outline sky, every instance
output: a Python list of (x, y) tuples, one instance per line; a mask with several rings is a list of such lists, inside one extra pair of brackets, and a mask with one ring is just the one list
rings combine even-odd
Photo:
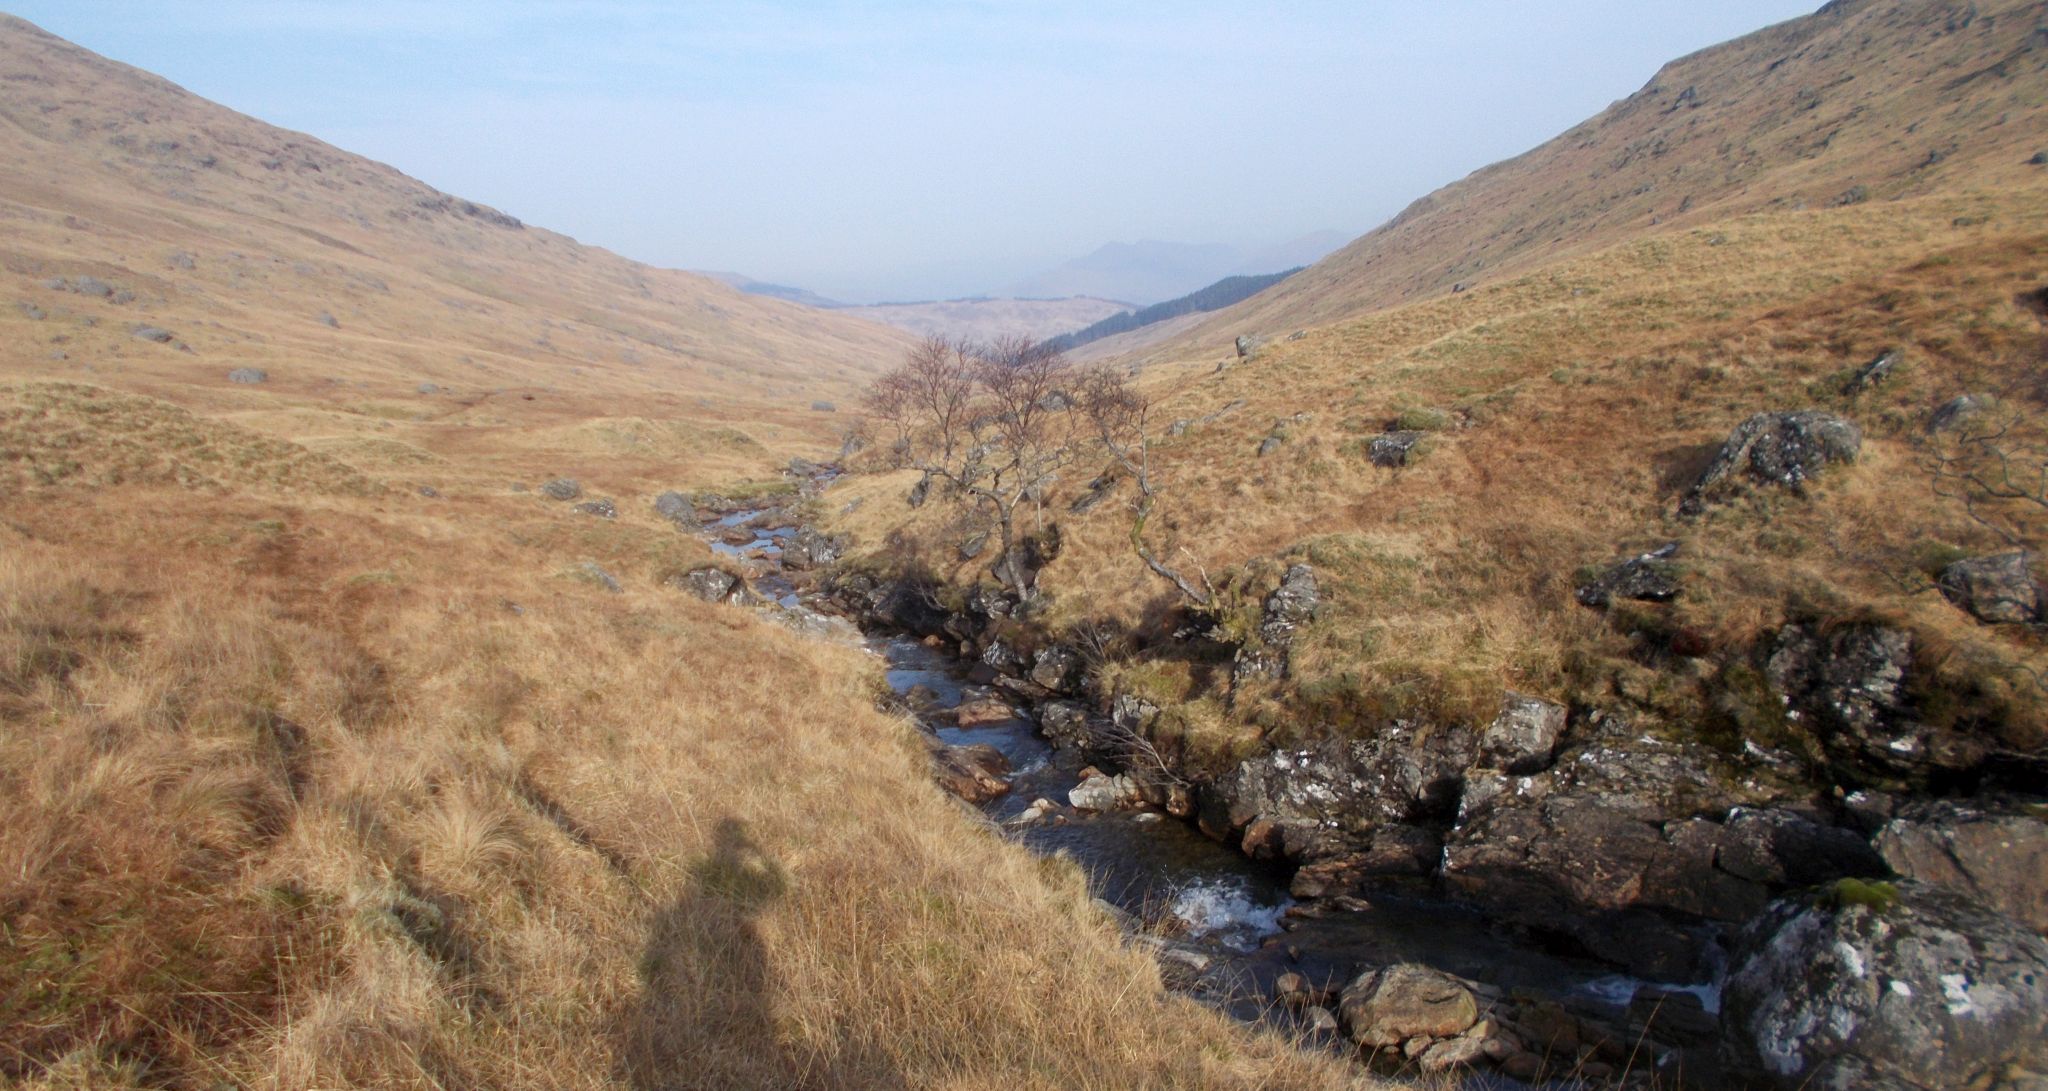
[(1362, 234), (1432, 189), (1538, 144), (1644, 85), (1666, 60), (1810, 11), (1819, 0), (1400, 0), (1228, 0), (690, 3), (617, 0), (14, 0), (7, 9), (92, 50), (161, 75), (211, 100), (394, 166), (437, 187), (646, 263), (737, 272), (855, 302), (987, 293), (1111, 241), (1157, 240), (1265, 245), (1327, 228)]

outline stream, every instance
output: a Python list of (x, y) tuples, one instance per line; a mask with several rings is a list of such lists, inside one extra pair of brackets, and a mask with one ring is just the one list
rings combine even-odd
[[(1289, 869), (1254, 860), (1200, 833), (1193, 823), (1149, 808), (1092, 813), (1063, 806), (1089, 765), (1083, 754), (1051, 745), (1013, 694), (969, 680), (973, 665), (908, 635), (869, 632), (860, 642), (883, 663), (888, 685), (944, 745), (991, 745), (1008, 761), (1008, 792), (978, 806), (1007, 835), (1040, 853), (1065, 855), (1085, 871), (1097, 898), (1125, 914), (1125, 926), (1152, 937), (1170, 983), (1245, 1020), (1264, 1023), (1329, 1049), (1349, 1048), (1327, 1035), (1313, 1039), (1300, 1017), (1270, 1001), (1279, 976), (1299, 972), (1317, 987), (1340, 988), (1360, 971), (1414, 961), (1474, 982), (1495, 996), (1539, 997), (1589, 1019), (1620, 1020), (1640, 991), (1664, 997), (1689, 993), (1709, 1016), (1719, 1007), (1717, 987), (1657, 985), (1624, 975), (1605, 963), (1558, 948), (1462, 906), (1428, 896), (1391, 892), (1338, 907), (1296, 904), (1288, 895)], [(749, 584), (767, 608), (783, 610), (795, 627), (812, 631), (831, 607), (782, 564), (786, 546), (799, 532), (776, 508), (744, 508), (704, 522), (714, 552), (747, 568)], [(987, 700), (1001, 701), (1015, 713), (997, 722), (958, 726), (957, 707)], [(1472, 1073), (1459, 1087), (1525, 1087), (1497, 1073)], [(1027, 815), (1043, 799), (1059, 805), (1042, 816)]]

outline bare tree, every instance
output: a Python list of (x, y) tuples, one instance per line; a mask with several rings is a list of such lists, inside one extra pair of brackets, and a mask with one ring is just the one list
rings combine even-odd
[(902, 437), (903, 461), (987, 515), (1000, 545), (990, 570), (1020, 600), (1032, 594), (1036, 573), (1020, 533), (1020, 517), (1040, 501), (1087, 433), (1076, 421), (1070, 391), (1074, 370), (1063, 354), (1024, 338), (1006, 338), (984, 345), (932, 337), (910, 352), (902, 366), (883, 378), (872, 391), (865, 408)]
[(1078, 387), (1078, 405), (1103, 445), (1121, 470), (1132, 479), (1138, 492), (1130, 534), (1131, 549), (1152, 573), (1172, 584), (1185, 599), (1198, 606), (1208, 606), (1215, 600), (1215, 588), (1198, 564), (1195, 569), (1201, 581), (1199, 587), (1180, 570), (1163, 562), (1146, 541), (1146, 530), (1160, 493), (1149, 461), (1149, 428), (1150, 400), (1123, 374), (1103, 366), (1088, 373)]

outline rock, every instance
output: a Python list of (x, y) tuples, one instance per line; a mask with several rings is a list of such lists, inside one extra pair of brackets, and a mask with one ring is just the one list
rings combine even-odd
[(1182, 418), (1171, 421), (1166, 431), (1169, 437), (1177, 438), (1186, 434), (1188, 430), (1192, 427), (1193, 421), (1186, 418)]
[(914, 509), (921, 507), (925, 502), (928, 496), (931, 484), (931, 478), (927, 475), (919, 479), (913, 486), (905, 498), (908, 506)]
[(332, 328), (339, 328), (338, 320), (332, 313), (326, 312), (321, 312), (317, 317), (317, 321), (326, 326)]
[(843, 553), (845, 541), (842, 537), (825, 535), (806, 524), (798, 528), (796, 533), (784, 541), (782, 558), (785, 566), (798, 570), (808, 570), (836, 562)]
[(1525, 774), (1537, 772), (1548, 766), (1566, 724), (1567, 712), (1564, 706), (1508, 690), (1505, 696), (1502, 711), (1480, 736), (1481, 755), (1508, 773)]
[(1305, 1030), (1311, 1035), (1318, 1037), (1334, 1037), (1339, 1034), (1341, 1029), (1337, 1016), (1327, 1008), (1320, 1005), (1310, 1005), (1302, 1010), (1302, 1020)]
[[(1433, 876), (1443, 855), (1443, 836), (1431, 827), (1401, 823), (1388, 823), (1372, 828), (1360, 850), (1304, 862), (1296, 869), (1290, 885), (1290, 894), (1298, 899), (1361, 897), (1403, 880), (1424, 880)], [(1289, 848), (1291, 832), (1295, 844), (1314, 850), (1316, 839), (1302, 836), (1300, 829), (1280, 828), (1282, 850)], [(1246, 828), (1247, 841), (1251, 836), (1251, 827)]]
[(1907, 683), (1914, 664), (1914, 638), (1907, 630), (1872, 624), (1841, 625), (1820, 634), (1796, 623), (1779, 630), (1765, 666), (1765, 676), (1791, 718), (1816, 734), (1830, 755), (1859, 777), (1902, 778), (1921, 783), (1933, 775), (1971, 770), (1986, 757), (1986, 744), (1981, 737), (1956, 728), (1923, 724), (1914, 713)]
[(1287, 569), (1278, 588), (1265, 599), (1257, 643), (1240, 648), (1233, 666), (1233, 686), (1255, 678), (1280, 679), (1286, 677), (1289, 651), (1298, 628), (1312, 620), (1320, 601), (1319, 589), (1313, 567), (1298, 562)]
[(615, 502), (609, 498), (597, 498), (592, 500), (576, 504), (574, 510), (586, 514), (605, 519), (616, 519), (617, 512)]
[(2027, 160), (2028, 164), (2037, 166), (2048, 165), (2048, 150), (2037, 152)]
[(1862, 393), (1887, 381), (1892, 375), (1902, 358), (1901, 351), (1895, 349), (1888, 349), (1858, 370), (1846, 385), (1846, 392), (1852, 394)]
[(31, 321), (42, 321), (46, 316), (45, 312), (33, 303), (21, 300), (17, 305), (21, 313)]
[(546, 497), (559, 501), (573, 500), (582, 494), (580, 483), (570, 478), (557, 478), (543, 484), (539, 489)]
[(1792, 811), (1781, 809), (1738, 808), (1726, 819), (1716, 848), (1715, 866), (1734, 876), (1775, 888), (1800, 887), (1844, 877), (1866, 877), (1884, 874), (1885, 864), (1862, 836), (1849, 829), (1823, 825)]
[(1080, 496), (1073, 501), (1069, 508), (1071, 514), (1084, 514), (1116, 491), (1121, 482), (1121, 476), (1113, 472), (1106, 472), (1093, 479)]
[(981, 555), (985, 548), (989, 537), (988, 532), (978, 532), (970, 536), (962, 542), (958, 549), (959, 558), (963, 561), (970, 561)]
[(174, 340), (175, 336), (170, 331), (150, 325), (137, 325), (131, 329), (132, 336), (139, 339), (156, 343), (168, 343)]
[(1741, 932), (1733, 951), (1722, 1016), (1724, 1058), (1736, 1072), (1754, 1074), (1780, 1087), (1836, 1091), (1868, 1087), (1975, 1087), (2048, 1033), (2048, 944), (2013, 921), (1955, 892), (1918, 882), (1866, 883), (1849, 880), (1774, 902)]
[(1959, 891), (2039, 932), (2048, 935), (2048, 820), (2016, 811), (1946, 800), (1913, 802), (1879, 831), (1872, 844), (1885, 863), (1897, 875)]
[(1545, 1066), (1544, 1058), (1539, 1054), (1528, 1051), (1518, 1051), (1502, 1059), (1499, 1063), (1502, 1074), (1514, 1079), (1526, 1082), (1533, 1082), (1539, 1079), (1543, 1073)]
[(268, 381), (267, 371), (257, 368), (242, 367), (230, 370), (226, 375), (230, 382), (241, 384), (260, 384)]
[(196, 262), (194, 255), (188, 252), (178, 251), (172, 253), (167, 259), (167, 264), (172, 268), (189, 271), (195, 268)]
[(1392, 1047), (1414, 1037), (1448, 1038), (1461, 1034), (1478, 1020), (1477, 1002), (1472, 992), (1454, 979), (1418, 963), (1402, 963), (1363, 974), (1344, 988), (1339, 1012), (1354, 1042), (1377, 1048)]
[(777, 623), (796, 632), (815, 639), (832, 640), (850, 644), (859, 644), (860, 633), (857, 627), (844, 619), (825, 614), (806, 606), (796, 605), (771, 612), (769, 616)]
[(612, 593), (622, 592), (622, 587), (618, 580), (606, 570), (594, 562), (584, 561), (575, 566), (571, 573), (577, 578), (597, 585)]
[(1010, 785), (1003, 775), (1010, 771), (1010, 763), (996, 747), (983, 744), (956, 746), (940, 744), (932, 747), (932, 759), (935, 778), (945, 790), (969, 802), (981, 803), (1010, 792)]
[(419, 495), (425, 498), (432, 499), (439, 499), (443, 496), (438, 489), (430, 485), (421, 485), (417, 490)]
[(1617, 598), (1653, 602), (1666, 602), (1676, 598), (1680, 591), (1678, 565), (1672, 560), (1680, 546), (1674, 541), (1652, 551), (1614, 564), (1593, 580), (1577, 589), (1575, 597), (1578, 602), (1589, 607), (1604, 608)]
[(71, 281), (69, 290), (77, 294), (101, 298), (111, 297), (115, 290), (109, 285), (89, 275), (82, 275)]
[(716, 567), (706, 567), (690, 571), (678, 577), (672, 576), (666, 582), (707, 602), (721, 602), (726, 600), (740, 583), (740, 579)]
[(1930, 416), (1927, 427), (1929, 432), (1937, 433), (1949, 431), (1962, 426), (1976, 416), (1994, 407), (1995, 399), (1988, 395), (1976, 394), (1964, 394), (1953, 398), (1936, 409)]
[(1737, 426), (1685, 499), (1680, 510), (1691, 515), (1749, 485), (1764, 485), (1800, 491), (1828, 464), (1853, 462), (1860, 450), (1861, 432), (1849, 421), (1821, 410), (1758, 413)]
[(1471, 1066), (1486, 1058), (1484, 1038), (1459, 1037), (1436, 1042), (1422, 1054), (1419, 1063), (1421, 1069), (1426, 1073), (1440, 1073), (1454, 1068)]
[(1078, 702), (1057, 700), (1044, 703), (1037, 711), (1041, 733), (1057, 746), (1086, 749), (1094, 747), (1095, 737), (1089, 728), (1087, 708)]
[(658, 516), (667, 519), (681, 529), (691, 532), (699, 532), (703, 529), (691, 500), (687, 494), (674, 491), (666, 491), (657, 496), (654, 502), (654, 508)]
[(811, 402), (810, 406), (811, 410), (815, 412), (831, 413), (836, 412), (836, 406), (833, 402), (821, 400)]
[(1407, 465), (1416, 448), (1427, 435), (1422, 431), (1404, 430), (1386, 433), (1373, 437), (1368, 446), (1368, 455), (1373, 465), (1384, 468), (1393, 468)]
[(1234, 341), (1234, 346), (1237, 357), (1241, 359), (1251, 357), (1264, 345), (1264, 339), (1249, 334), (1237, 336)]
[(1970, 613), (1980, 621), (1995, 624), (2026, 624), (2040, 620), (2041, 590), (2030, 569), (2028, 554), (2022, 550), (1954, 562), (1941, 572), (1938, 581), (1939, 590), (1952, 604)]
[(991, 699), (964, 702), (955, 709), (955, 717), (957, 725), (964, 728), (1007, 722), (1017, 718), (1017, 712), (1002, 701)]
[(1070, 648), (1055, 644), (1041, 648), (1035, 655), (1028, 676), (1029, 680), (1053, 692), (1070, 693), (1078, 690), (1085, 673), (1085, 664), (1079, 653)]
[(438, 385), (430, 382), (422, 382), (417, 385), (416, 392), (422, 395), (433, 395), (439, 393), (441, 389)]
[(1128, 775), (1110, 776), (1098, 773), (1084, 779), (1068, 793), (1068, 803), (1076, 809), (1087, 812), (1105, 812), (1138, 802), (1141, 797), (1135, 784)]
[(1284, 444), (1284, 438), (1277, 434), (1264, 437), (1257, 450), (1257, 455), (1263, 458), (1277, 450)]
[(1282, 1006), (1291, 1010), (1298, 1010), (1307, 1006), (1314, 997), (1307, 977), (1299, 972), (1287, 972), (1276, 978), (1273, 987), (1274, 1000)]
[(1220, 834), (1243, 829), (1260, 819), (1276, 821), (1286, 842), (1286, 855), (1296, 859), (1327, 858), (1364, 848), (1376, 826), (1446, 820), (1457, 811), (1464, 771), (1475, 757), (1476, 741), (1471, 730), (1458, 728), (1424, 731), (1396, 723), (1365, 739), (1328, 740), (1312, 748), (1275, 751), (1243, 762), (1211, 784), (1210, 792), (1224, 809), (1212, 822)]

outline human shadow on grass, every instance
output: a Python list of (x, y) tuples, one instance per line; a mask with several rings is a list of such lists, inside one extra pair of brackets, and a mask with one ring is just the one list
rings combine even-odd
[(712, 851), (693, 867), (689, 890), (655, 916), (640, 967), (642, 994), (625, 1030), (622, 1057), (624, 1071), (635, 1091), (683, 1091), (687, 1089), (894, 1089), (906, 1086), (888, 1057), (861, 1042), (844, 1026), (831, 1043), (797, 1042), (777, 1024), (775, 971), (758, 922), (790, 890), (790, 880), (780, 863), (750, 839), (743, 821), (725, 817), (716, 828)]

